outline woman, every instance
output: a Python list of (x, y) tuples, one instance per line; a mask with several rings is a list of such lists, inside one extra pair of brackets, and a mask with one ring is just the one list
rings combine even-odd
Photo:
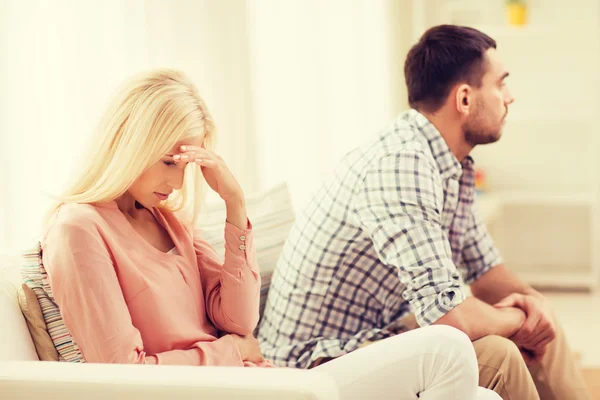
[[(67, 327), (87, 362), (247, 366), (271, 366), (263, 358), (252, 332), (257, 323), (260, 281), (253, 243), (252, 227), (247, 217), (242, 189), (221, 158), (212, 151), (215, 129), (211, 116), (192, 83), (182, 73), (171, 70), (156, 70), (135, 77), (126, 82), (105, 114), (97, 136), (85, 156), (80, 174), (54, 207), (42, 244), (43, 260), (55, 298)], [(349, 398), (358, 382), (373, 382), (390, 376), (381, 372), (408, 374), (398, 382), (388, 379), (380, 390), (389, 398), (448, 398), (472, 399), (476, 396), (477, 366), (473, 349), (465, 335), (449, 327), (435, 327), (383, 341), (314, 369), (333, 375)], [(220, 261), (215, 252), (192, 228), (202, 198), (199, 194), (204, 180), (225, 202), (227, 213), (224, 262)], [(369, 374), (355, 369), (364, 369), (368, 365)]]

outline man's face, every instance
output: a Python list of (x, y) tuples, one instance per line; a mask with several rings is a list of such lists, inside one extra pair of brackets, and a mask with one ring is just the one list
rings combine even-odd
[(473, 146), (495, 142), (500, 139), (506, 116), (508, 111), (508, 107), (514, 100), (505, 82), (508, 74), (495, 49), (491, 48), (486, 52), (484, 63), (484, 73), (481, 86), (473, 89), (473, 109), (463, 126), (466, 141)]

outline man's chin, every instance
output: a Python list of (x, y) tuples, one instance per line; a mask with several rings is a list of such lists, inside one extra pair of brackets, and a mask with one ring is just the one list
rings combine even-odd
[(467, 137), (467, 141), (473, 146), (489, 144), (497, 142), (501, 138), (502, 132), (500, 129), (498, 132), (486, 134), (471, 135), (470, 137)]
[(490, 135), (486, 138), (488, 140), (484, 143), (481, 144), (491, 144), (496, 142), (499, 141), (502, 136), (502, 130)]

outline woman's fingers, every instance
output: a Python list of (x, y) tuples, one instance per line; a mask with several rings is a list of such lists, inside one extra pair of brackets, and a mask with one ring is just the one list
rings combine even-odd
[(184, 162), (195, 162), (196, 159), (208, 159), (218, 161), (220, 158), (216, 154), (212, 152), (197, 146), (181, 146), (182, 153), (176, 154), (172, 157), (175, 161)]
[(215, 160), (211, 160), (207, 159), (196, 158), (194, 162), (198, 165), (204, 167), (208, 168), (213, 169), (217, 168), (219, 165)]

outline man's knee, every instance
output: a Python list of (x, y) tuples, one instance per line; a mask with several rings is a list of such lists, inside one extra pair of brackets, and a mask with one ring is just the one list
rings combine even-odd
[(472, 343), (477, 355), (479, 370), (479, 385), (491, 389), (500, 394), (503, 399), (529, 399), (539, 400), (539, 396), (534, 382), (522, 356), (517, 346), (511, 340), (498, 336), (492, 335), (480, 339)]
[(482, 338), (474, 342), (474, 346), (476, 351), (479, 364), (482, 365), (504, 371), (510, 371), (514, 369), (527, 369), (525, 362), (516, 344), (507, 338), (495, 335), (491, 335)]

